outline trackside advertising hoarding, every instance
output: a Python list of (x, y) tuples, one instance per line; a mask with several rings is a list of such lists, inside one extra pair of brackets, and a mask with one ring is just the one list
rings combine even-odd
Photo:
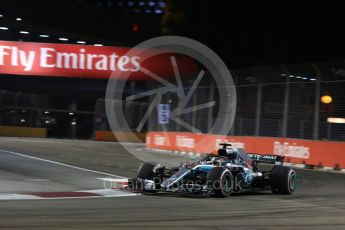
[(148, 132), (146, 138), (146, 147), (153, 149), (159, 149), (184, 152), (201, 153), (216, 153), (220, 143), (224, 142), (231, 143), (234, 147), (246, 149), (247, 152), (255, 153), (280, 155), (286, 157), (286, 161), (292, 163), (312, 165), (316, 166), (339, 167), (345, 169), (345, 160), (344, 156), (345, 142), (322, 141), (306, 140), (288, 138), (270, 137), (255, 137), (233, 136), (226, 136), (206, 134), (200, 134), (184, 132)]
[[(167, 53), (163, 55), (155, 56), (143, 61), (138, 51), (139, 55), (129, 56), (125, 54), (131, 49), (127, 47), (116, 47), (80, 45), (63, 44), (41, 43), (22, 42), (0, 41), (0, 74), (30, 75), (43, 76), (79, 77), (105, 79), (109, 78), (112, 73), (116, 76), (120, 76), (125, 73), (129, 73), (129, 80), (146, 80), (150, 78), (141, 72), (142, 68), (146, 68), (152, 72), (163, 77), (168, 77), (173, 75), (173, 71), (170, 60), (170, 55)], [(184, 56), (179, 56), (176, 61), (183, 76), (197, 72), (197, 66), (193, 60)]]

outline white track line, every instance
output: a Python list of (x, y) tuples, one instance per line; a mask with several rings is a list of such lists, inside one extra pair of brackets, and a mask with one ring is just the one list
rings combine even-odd
[(94, 170), (84, 168), (71, 165), (55, 161), (45, 159), (31, 156), (23, 154), (16, 152), (5, 150), (0, 149), (0, 151), (15, 155), (24, 157), (40, 161), (54, 164), (59, 165), (66, 167), (67, 167), (84, 171), (89, 172), (100, 174), (112, 177), (116, 177), (126, 179), (126, 177), (124, 177), (112, 174), (107, 173)]
[[(42, 197), (34, 195), (15, 193), (6, 193), (0, 194), (0, 200), (48, 200), (73, 199), (86, 199), (95, 198), (118, 197), (124, 197), (142, 195), (138, 193), (129, 193), (129, 192), (110, 189), (100, 189), (98, 190), (92, 190), (76, 191), (79, 192), (86, 192), (95, 194), (96, 196), (69, 197)], [(98, 171), (75, 166), (59, 162), (31, 156), (23, 154), (16, 152), (5, 150), (0, 149), (0, 152), (3, 152), (23, 157), (40, 161), (54, 164), (75, 169), (94, 173), (108, 176), (117, 178), (112, 178), (112, 181), (118, 182), (122, 182), (128, 181), (128, 178), (116, 175)], [(98, 179), (104, 179), (103, 177)]]

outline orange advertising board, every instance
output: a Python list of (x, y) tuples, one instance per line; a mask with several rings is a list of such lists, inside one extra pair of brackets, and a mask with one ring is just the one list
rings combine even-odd
[(224, 142), (232, 143), (234, 147), (243, 148), (248, 152), (253, 153), (284, 155), (287, 162), (317, 166), (338, 167), (345, 168), (345, 142), (319, 141), (287, 138), (265, 137), (233, 136), (226, 136), (178, 132), (151, 132), (147, 134), (146, 141), (147, 148), (198, 153), (215, 153), (219, 147), (219, 143)]

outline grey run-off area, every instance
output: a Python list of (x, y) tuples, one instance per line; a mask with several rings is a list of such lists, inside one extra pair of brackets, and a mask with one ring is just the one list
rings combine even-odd
[[(345, 175), (331, 173), (297, 169), (298, 175), (298, 188), (294, 195), (289, 196), (266, 193), (239, 195), (234, 195), (227, 199), (213, 198), (206, 199), (174, 196), (148, 195), (124, 197), (89, 199), (28, 200), (7, 200), (0, 201), (0, 229), (227, 229), (345, 229), (345, 223)], [(118, 143), (44, 139), (0, 138), (0, 149), (59, 162), (88, 169), (125, 177), (132, 177), (136, 175), (138, 167), (141, 161), (129, 154)], [(93, 189), (99, 186), (97, 180), (89, 179), (96, 175), (90, 172), (80, 172), (69, 178), (63, 176), (71, 172), (72, 168), (55, 166), (60, 169), (51, 174), (44, 171), (52, 172), (52, 168), (37, 167), (26, 163), (30, 158), (19, 160), (18, 156), (11, 162), (7, 155), (0, 152), (0, 159), (8, 162), (0, 162), (0, 181), (8, 181), (0, 185), (0, 192), (14, 192), (23, 191), (23, 184), (28, 190), (39, 191), (49, 188), (53, 191)], [(187, 159), (181, 156), (145, 151), (138, 151), (139, 159), (155, 160), (171, 166)], [(36, 162), (37, 166), (43, 163)]]

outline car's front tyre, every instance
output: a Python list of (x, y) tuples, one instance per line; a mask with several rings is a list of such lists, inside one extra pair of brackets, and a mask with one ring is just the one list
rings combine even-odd
[(153, 190), (150, 190), (146, 188), (145, 187), (144, 181), (146, 180), (153, 181), (155, 180), (154, 167), (155, 169), (156, 165), (151, 163), (143, 163), (139, 168), (137, 178), (137, 182), (136, 187), (141, 190), (145, 192), (151, 193), (155, 193), (157, 191)]
[(150, 163), (143, 163), (139, 168), (137, 178), (139, 179), (143, 179), (143, 180), (147, 179), (148, 180), (152, 180), (154, 176), (154, 171), (153, 171), (155, 167), (155, 165)]
[(206, 180), (208, 188), (213, 190), (216, 197), (226, 197), (230, 196), (233, 190), (233, 187), (234, 183), (233, 176), (230, 170), (226, 168), (220, 167), (214, 167), (208, 172)]

